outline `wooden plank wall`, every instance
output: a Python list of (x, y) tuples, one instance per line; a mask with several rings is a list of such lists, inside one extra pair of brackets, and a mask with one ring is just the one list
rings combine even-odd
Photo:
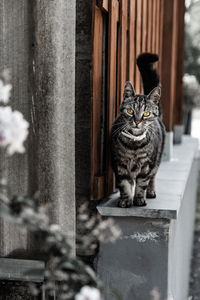
[[(92, 151), (91, 158), (92, 162), (91, 179), (91, 199), (99, 199), (112, 192), (114, 188), (114, 179), (112, 170), (110, 166), (109, 139), (112, 123), (119, 110), (119, 106), (123, 99), (123, 88), (126, 81), (129, 80), (133, 83), (137, 94), (143, 92), (141, 77), (136, 65), (136, 57), (143, 52), (150, 52), (159, 54), (160, 60), (157, 66), (163, 83), (163, 92), (164, 120), (167, 130), (172, 130), (173, 124), (173, 116), (180, 120), (180, 114), (173, 113), (177, 96), (182, 97), (180, 84), (182, 73), (182, 66), (183, 56), (178, 60), (178, 52), (182, 50), (181, 55), (183, 55), (183, 30), (184, 0), (177, 0), (173, 1), (163, 0), (101, 0), (93, 2), (93, 48), (92, 105)], [(106, 161), (104, 170), (100, 172), (99, 161), (100, 154), (99, 152), (100, 146), (101, 116), (100, 112), (102, 108), (101, 102), (102, 66), (103, 30), (108, 30), (108, 56), (106, 68), (108, 73), (108, 83), (106, 105), (107, 117), (106, 126)], [(108, 22), (108, 27), (103, 29), (103, 20), (106, 18)], [(178, 7), (181, 3), (182, 7), (179, 12)], [(179, 90), (174, 88), (179, 84)], [(179, 110), (180, 103), (176, 105)]]

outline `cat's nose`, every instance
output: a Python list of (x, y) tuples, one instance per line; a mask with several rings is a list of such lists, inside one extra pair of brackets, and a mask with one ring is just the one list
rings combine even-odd
[(135, 121), (135, 122), (137, 126), (140, 122), (141, 121)]

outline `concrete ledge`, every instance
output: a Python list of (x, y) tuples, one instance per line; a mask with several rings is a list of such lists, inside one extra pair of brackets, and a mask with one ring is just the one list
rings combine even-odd
[(13, 259), (7, 258), (0, 258), (0, 280), (22, 281), (33, 282), (42, 282), (44, 279), (44, 272), (45, 266), (44, 262), (41, 261), (29, 260)]
[(100, 205), (97, 208), (99, 212), (102, 216), (128, 216), (158, 218), (177, 219), (183, 198), (187, 182), (188, 181), (192, 165), (194, 159), (197, 154), (198, 147), (198, 143), (197, 139), (192, 138), (189, 136), (183, 136), (183, 143), (179, 145), (175, 145), (173, 151), (173, 159), (170, 161), (166, 161), (162, 162), (157, 175), (156, 182), (156, 187), (157, 195), (156, 199), (147, 199), (147, 207), (133, 207), (125, 209), (119, 208), (117, 206), (117, 201), (119, 198), (119, 193), (112, 194), (108, 199), (104, 199)]

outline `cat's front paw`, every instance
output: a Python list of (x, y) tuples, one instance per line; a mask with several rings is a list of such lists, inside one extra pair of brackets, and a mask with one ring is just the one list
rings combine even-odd
[(153, 190), (147, 190), (146, 197), (150, 199), (152, 199), (156, 198), (156, 192)]
[(146, 206), (147, 205), (146, 200), (142, 197), (135, 196), (134, 198), (133, 205), (136, 206)]
[(123, 208), (127, 208), (132, 206), (132, 200), (128, 199), (119, 199), (118, 204), (119, 207)]

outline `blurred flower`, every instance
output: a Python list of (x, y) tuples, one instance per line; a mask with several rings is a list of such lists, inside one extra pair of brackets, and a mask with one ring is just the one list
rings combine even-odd
[(83, 286), (85, 287), (82, 287), (79, 293), (75, 296), (75, 300), (101, 300), (101, 295), (99, 290), (95, 288), (87, 286)]
[(7, 104), (9, 100), (12, 87), (12, 85), (10, 84), (5, 84), (5, 86), (2, 80), (0, 80), (0, 101), (4, 103), (5, 104)]
[(151, 300), (160, 300), (160, 294), (157, 288), (155, 288), (150, 292)]
[(11, 107), (7, 106), (8, 107), (0, 107), (0, 146), (3, 147), (7, 147), (8, 154), (11, 155), (16, 152), (23, 153), (25, 150), (23, 144), (27, 137), (29, 124), (24, 118), (22, 114), (18, 111), (12, 111)]

